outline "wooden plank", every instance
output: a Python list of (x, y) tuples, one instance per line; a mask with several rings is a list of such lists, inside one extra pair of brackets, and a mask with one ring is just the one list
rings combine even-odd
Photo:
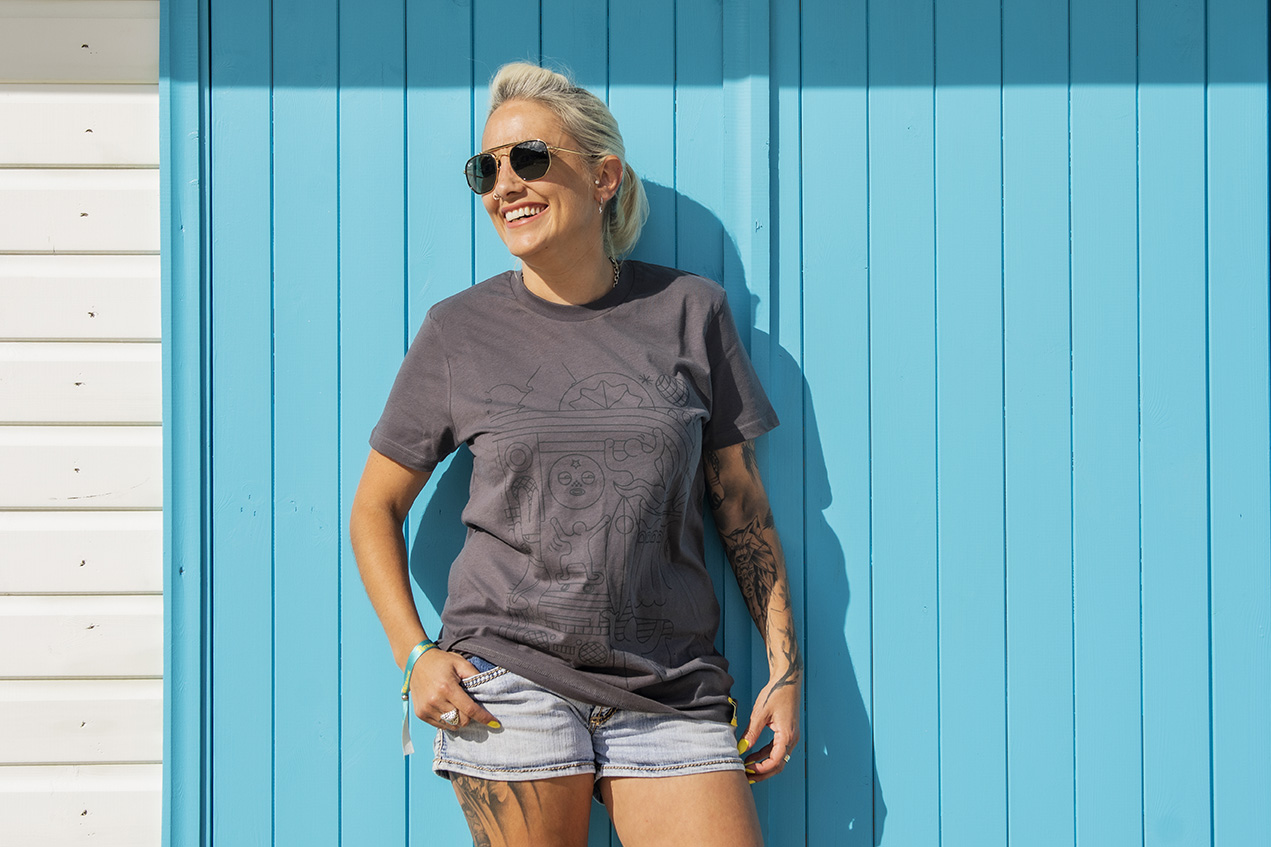
[(7, 481), (0, 489), (0, 508), (75, 509), (159, 508), (162, 504), (161, 429), (153, 426), (133, 427), (44, 427), (0, 426), (0, 479)]
[(1205, 564), (1208, 554), (1204, 208), (1205, 204), (1204, 3), (1144, 0), (1138, 4), (1139, 310), (1140, 340), (1142, 616), (1144, 844), (1207, 843), (1211, 837), (1208, 574)]
[[(885, 825), (884, 785), (876, 780), (871, 712), (873, 703), (870, 519), (871, 515), (869, 257), (866, 0), (804, 0), (803, 11), (802, 69), (805, 80), (814, 73), (824, 84), (802, 86), (802, 161), (806, 167), (821, 160), (824, 150), (837, 150), (835, 214), (825, 215), (819, 193), (820, 181), (812, 169), (802, 170), (803, 370), (806, 382), (803, 419), (807, 567), (817, 577), (806, 585), (806, 667), (834, 667), (837, 673), (807, 673), (807, 717), (803, 743), (807, 764), (807, 843), (872, 847), (882, 839)], [(781, 240), (782, 253), (794, 251), (790, 239)], [(791, 278), (783, 273), (780, 286), (791, 286)]]
[(1068, 8), (1043, 0), (1010, 0), (1003, 6), (1003, 261), (1006, 502), (1006, 576), (1008, 827), (1009, 842), (1047, 847), (1070, 847), (1074, 844), (1073, 753), (1071, 412), (1070, 375), (1068, 119)]
[(1074, 0), (1070, 8), (1071, 92), (1071, 179), (1074, 567), (1074, 640), (1076, 747), (1076, 844), (1129, 844), (1142, 842), (1142, 802), (1139, 519), (1138, 322), (1136, 240), (1136, 175), (1135, 4), (1129, 0)]
[(163, 685), (161, 680), (100, 680), (18, 680), (0, 681), (0, 724), (10, 727), (22, 727), (22, 731), (0, 734), (0, 765), (29, 764), (65, 764), (127, 762), (160, 762), (162, 757)]
[(159, 159), (158, 143), (159, 104), (158, 85), (0, 85), (0, 126), (21, 127), (22, 132), (7, 132), (0, 136), (0, 166), (44, 167), (53, 166), (157, 166)]
[(901, 844), (936, 844), (939, 838), (939, 731), (936, 512), (936, 386), (934, 290), (933, 101), (933, 9), (926, 0), (910, 0), (869, 7), (869, 222), (872, 506), (873, 710), (875, 752), (888, 811), (887, 837)]
[[(276, 831), (302, 844), (336, 846), (340, 840), (339, 575), (330, 565), (340, 549), (343, 527), (339, 497), (339, 212), (338, 103), (339, 16), (337, 0), (277, 0), (272, 4), (274, 149), (288, 152), (273, 159), (274, 251), (274, 580), (289, 589), (274, 592), (274, 689), (278, 692), (306, 691), (306, 707), (298, 712), (290, 696), (274, 698), (274, 726), (274, 756), (289, 765), (274, 774), (274, 818)], [(329, 563), (315, 571), (314, 562)]]
[(90, 843), (104, 847), (158, 847), (161, 843), (161, 802), (162, 766), (155, 764), (140, 765), (101, 765), (0, 767), (0, 820), (5, 821), (5, 839), (16, 845), (38, 844), (42, 847), (68, 847)]
[(1271, 650), (1271, 473), (1268, 460), (1268, 436), (1271, 432), (1268, 353), (1271, 348), (1268, 194), (1268, 9), (1260, 0), (1210, 0), (1207, 6), (1207, 216), (1209, 477), (1213, 844), (1255, 843), (1271, 829)]
[(938, 578), (940, 663), (940, 844), (950, 846), (1006, 845), (1005, 532), (1003, 433), (1000, 87), (1001, 21), (999, 0), (968, 0), (954, 4), (935, 4), (936, 57), (935, 122)]
[(159, 77), (159, 3), (154, 0), (0, 0), (0, 83), (156, 83)]
[(57, 252), (154, 252), (158, 250), (159, 220), (159, 173), (157, 169), (103, 170), (0, 169), (0, 252), (52, 253)]
[(609, 40), (599, 36), (609, 29), (609, 11), (607, 3), (579, 3), (574, 0), (540, 0), (542, 62), (547, 67), (562, 69), (571, 74), (576, 83), (598, 94), (603, 100), (606, 96), (609, 76)]
[(0, 654), (0, 678), (107, 677), (159, 677), (162, 673), (162, 627), (163, 601), (160, 596), (0, 596), (0, 642), (7, 646)]
[(158, 344), (0, 342), (0, 423), (158, 423), (161, 415), (161, 397), (160, 348)]
[[(205, 246), (211, 253), (211, 349), (216, 351), (210, 394), (214, 401), (207, 420), (215, 450), (209, 474), (216, 501), (212, 508), (210, 597), (220, 598), (210, 612), (212, 679), (219, 681), (209, 689), (210, 761), (216, 764), (204, 772), (214, 802), (206, 824), (214, 844), (247, 844), (270, 839), (273, 828), (273, 699), (272, 434), (268, 426), (241, 427), (242, 419), (266, 422), (272, 418), (272, 329), (271, 204), (271, 91), (262, 81), (271, 79), (270, 8), (253, 0), (219, 0), (209, 8), (210, 29), (217, 33), (209, 54), (211, 110), (220, 126), (234, 126), (234, 132), (212, 132), (210, 178), (214, 187), (208, 213), (217, 226)], [(190, 338), (191, 353), (200, 347)]]
[(160, 291), (159, 258), (155, 256), (0, 255), (0, 301), (13, 306), (0, 311), (0, 339), (65, 340), (83, 339), (122, 340), (158, 340), (160, 336)]
[[(340, 521), (345, 526), (368, 450), (367, 439), (382, 408), (403, 353), (406, 242), (405, 143), (406, 6), (404, 0), (362, 6), (340, 5), (340, 323), (339, 327), (340, 421)], [(347, 536), (340, 543), (341, 804), (340, 825), (344, 843), (405, 844), (408, 813), (405, 798), (405, 772), (395, 730), (400, 720), (400, 701), (391, 702), (375, 693), (401, 685), (388, 643), (364, 591)], [(462, 201), (464, 186), (452, 160), (462, 158), (469, 138), (466, 103), (454, 155), (436, 157), (450, 167), (435, 174)], [(467, 11), (446, 3), (426, 9), (424, 25), (438, 28), (441, 39), (455, 37), (447, 16), (463, 12), (463, 28), (467, 28)], [(448, 211), (468, 228), (468, 216)], [(440, 840), (460, 842), (459, 832)], [(458, 284), (465, 285), (471, 275), (466, 271)]]
[(162, 591), (162, 515), (157, 512), (0, 512), (0, 594), (20, 593), (71, 594), (113, 593), (157, 593)]

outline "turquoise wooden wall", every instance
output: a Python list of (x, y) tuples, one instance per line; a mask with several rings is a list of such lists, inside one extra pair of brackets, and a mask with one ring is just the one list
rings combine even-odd
[[(459, 173), (480, 138), (489, 74), (504, 61), (529, 58), (565, 65), (613, 106), (652, 198), (653, 215), (636, 257), (686, 267), (723, 281), (784, 424), (765, 440), (764, 462), (790, 564), (808, 665), (804, 741), (785, 775), (755, 791), (770, 845), (1250, 845), (1271, 833), (1271, 456), (1269, 436), (1267, 8), (1263, 0), (649, 0), (607, 3), (578, 0), (167, 0), (164, 10), (168, 594), (167, 844), (462, 845), (466, 831), (448, 784), (430, 775), (427, 750), (404, 765), (397, 745), (398, 675), (359, 582), (344, 528), (372, 426), (407, 344), (429, 304), (510, 265)], [(465, 485), (462, 455), (429, 486), (408, 526), (419, 605), (434, 630)], [(763, 683), (762, 651), (715, 550), (726, 614), (720, 637), (747, 696)], [(617, 844), (597, 813), (591, 844)]]

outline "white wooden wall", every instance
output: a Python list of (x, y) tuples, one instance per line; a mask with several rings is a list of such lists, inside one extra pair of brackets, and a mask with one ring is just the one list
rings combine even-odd
[(158, 0), (0, 0), (0, 844), (157, 846), (161, 841), (162, 653), (162, 506), (158, 152)]

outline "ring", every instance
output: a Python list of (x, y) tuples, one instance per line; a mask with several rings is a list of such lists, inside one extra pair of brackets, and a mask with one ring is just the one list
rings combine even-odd
[(784, 761), (788, 763), (792, 757), (788, 754), (784, 756)]
[(459, 713), (457, 709), (452, 709), (439, 715), (439, 719), (440, 721), (452, 726), (457, 726), (460, 722)]

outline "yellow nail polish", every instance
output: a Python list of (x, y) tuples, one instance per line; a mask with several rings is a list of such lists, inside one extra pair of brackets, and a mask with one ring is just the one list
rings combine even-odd
[(493, 729), (502, 729), (501, 725), (498, 720), (493, 720), (488, 722), (487, 726)]
[(751, 779), (747, 782), (751, 785), (752, 785), (756, 784), (756, 780)]
[(737, 746), (739, 754), (743, 754), (750, 748), (750, 742), (744, 738), (739, 741)]
[(756, 773), (756, 770), (750, 767), (745, 767), (745, 772), (748, 774), (752, 774), (752, 775)]

